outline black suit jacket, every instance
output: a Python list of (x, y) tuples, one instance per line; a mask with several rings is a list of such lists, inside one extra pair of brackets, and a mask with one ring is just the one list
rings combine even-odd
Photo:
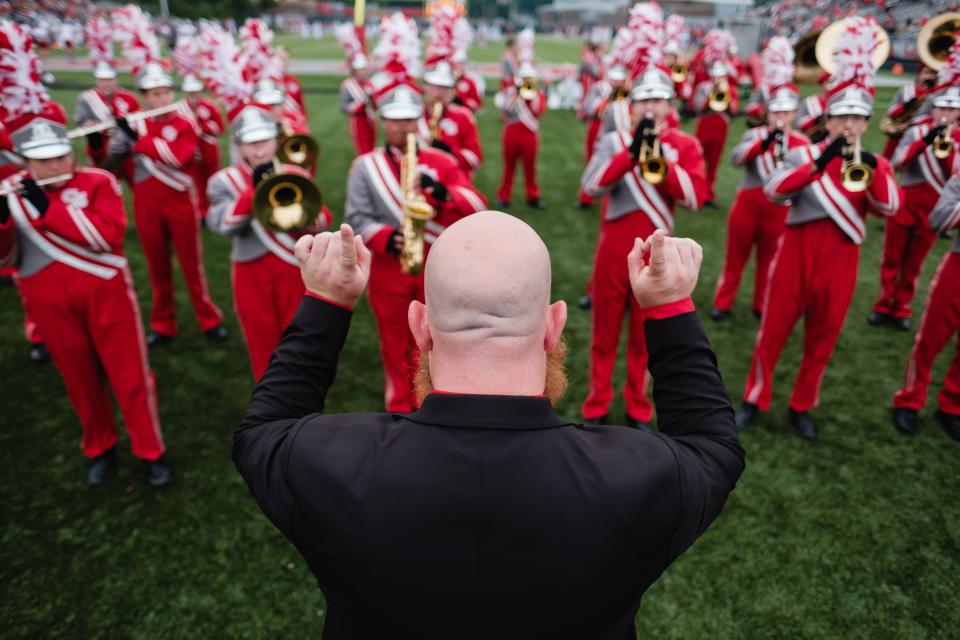
[(326, 392), (333, 383), (338, 357), (348, 332), (351, 312), (306, 296), (257, 388), (234, 443), (234, 461), (263, 511), (306, 559), (328, 601), (324, 639), (626, 639), (635, 637), (634, 618), (643, 592), (716, 518), (743, 469), (743, 454), (712, 350), (694, 313), (645, 322), (660, 432), (651, 434), (623, 427), (585, 427), (557, 416), (546, 398), (433, 394), (413, 414), (322, 414)]

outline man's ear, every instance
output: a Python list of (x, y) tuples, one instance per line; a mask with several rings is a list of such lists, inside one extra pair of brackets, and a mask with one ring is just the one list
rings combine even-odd
[(408, 310), (408, 323), (412, 334), (419, 350), (423, 353), (431, 351), (433, 346), (431, 333), (427, 318), (426, 308), (424, 304), (415, 300), (410, 303)]
[(549, 306), (547, 312), (547, 323), (544, 341), (544, 350), (547, 352), (552, 352), (560, 341), (567, 318), (567, 310), (566, 303), (562, 300), (554, 303)]

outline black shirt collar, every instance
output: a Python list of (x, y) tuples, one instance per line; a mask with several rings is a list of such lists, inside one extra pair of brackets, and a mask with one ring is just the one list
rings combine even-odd
[(468, 394), (430, 394), (417, 411), (402, 416), (416, 423), (439, 426), (460, 427), (472, 427), (494, 429), (517, 429), (521, 430), (554, 428), (576, 424), (563, 419), (556, 414), (548, 399), (544, 397), (533, 396), (480, 395)]

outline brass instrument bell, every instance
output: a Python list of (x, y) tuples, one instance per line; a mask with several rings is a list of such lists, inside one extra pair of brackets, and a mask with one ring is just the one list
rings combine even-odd
[(947, 125), (945, 130), (935, 138), (932, 144), (933, 152), (934, 156), (940, 160), (949, 158), (953, 151), (954, 144), (952, 137), (952, 131), (953, 125)]
[(686, 65), (680, 63), (671, 64), (671, 78), (674, 83), (682, 83), (686, 81), (688, 74), (688, 69)]
[(295, 232), (311, 228), (318, 218), (322, 205), (322, 198), (319, 188), (308, 178), (294, 173), (275, 173), (260, 182), (254, 190), (252, 209), (254, 217), (264, 226), (278, 232)]
[(660, 138), (659, 134), (655, 135), (653, 143), (648, 143), (646, 137), (655, 132), (655, 130), (646, 129), (640, 134), (645, 137), (641, 145), (640, 152), (637, 160), (641, 178), (648, 183), (654, 185), (660, 184), (665, 178), (667, 174), (667, 166), (661, 155)]
[(708, 105), (710, 109), (715, 112), (723, 112), (727, 111), (732, 98), (727, 81), (725, 80), (714, 84), (708, 98)]
[(535, 78), (529, 77), (522, 79), (518, 92), (521, 99), (526, 100), (532, 100), (536, 97), (538, 89)]
[(403, 191), (403, 218), (401, 230), (404, 242), (400, 258), (402, 273), (410, 275), (419, 274), (423, 269), (426, 251), (424, 237), (427, 222), (437, 214), (418, 188), (418, 178), (416, 133), (407, 133), (405, 150), (400, 163), (400, 180)]
[(842, 186), (848, 191), (852, 193), (859, 193), (865, 191), (869, 186), (873, 178), (873, 171), (870, 166), (863, 162), (861, 156), (861, 145), (859, 135), (853, 143), (852, 150), (846, 151), (841, 170)]
[(306, 134), (291, 134), (283, 137), (281, 141), (277, 152), (277, 156), (281, 163), (292, 164), (306, 168), (314, 164), (319, 154), (319, 144), (313, 137)]

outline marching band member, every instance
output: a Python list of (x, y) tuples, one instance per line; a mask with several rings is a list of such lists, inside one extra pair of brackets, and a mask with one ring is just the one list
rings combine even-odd
[(818, 143), (827, 135), (823, 125), (827, 103), (829, 73), (821, 73), (817, 81), (820, 88), (817, 94), (811, 95), (802, 100), (795, 120), (797, 128), (813, 142)]
[(83, 429), (81, 449), (90, 460), (85, 480), (91, 485), (103, 484), (115, 465), (118, 434), (109, 389), (114, 391), (129, 434), (133, 455), (145, 461), (150, 484), (161, 487), (172, 482), (172, 471), (164, 459), (165, 446), (161, 435), (153, 373), (150, 369), (133, 279), (122, 249), (126, 223), (121, 188), (113, 175), (103, 170), (76, 167), (63, 120), (36, 116), (12, 136), (18, 153), (26, 159), (26, 169), (1, 183), (6, 195), (0, 202), (0, 262), (17, 260), (24, 302), (43, 334)]
[[(927, 302), (913, 348), (908, 359), (903, 387), (893, 395), (893, 424), (898, 431), (908, 435), (916, 434), (918, 412), (924, 408), (934, 360), (960, 328), (960, 236), (944, 257), (931, 281)], [(955, 349), (939, 395), (936, 416), (948, 436), (960, 442), (960, 342)], [(957, 228), (960, 218), (960, 176), (954, 176), (948, 180), (939, 199), (930, 214), (930, 224), (936, 233)]]
[[(297, 236), (272, 230), (253, 217), (253, 198), (255, 189), (263, 179), (274, 173), (308, 175), (303, 169), (295, 165), (275, 165), (278, 129), (268, 106), (251, 104), (237, 110), (231, 119), (230, 132), (242, 161), (221, 170), (211, 177), (208, 188), (210, 204), (208, 224), (214, 232), (233, 237), (231, 276), (236, 312), (246, 341), (255, 381), (261, 377), (272, 353), (298, 306), (304, 292), (293, 247)], [(316, 233), (328, 226), (332, 218), (328, 208), (323, 207), (315, 226), (303, 231)]]
[(739, 112), (739, 102), (737, 84), (729, 60), (729, 50), (733, 40), (729, 32), (721, 30), (713, 30), (704, 37), (704, 63), (708, 65), (709, 78), (698, 83), (693, 90), (692, 99), (692, 109), (697, 115), (696, 136), (703, 147), (706, 164), (706, 173), (709, 190), (704, 206), (715, 207), (716, 198), (715, 189), (720, 160), (726, 142), (731, 116)]
[[(79, 93), (74, 110), (74, 121), (82, 126), (106, 121), (111, 122), (118, 118), (139, 110), (140, 106), (135, 94), (118, 86), (116, 72), (111, 63), (113, 46), (111, 26), (107, 20), (100, 18), (93, 18), (86, 26), (87, 41), (91, 59), (95, 64), (94, 71), (95, 87)], [(102, 166), (107, 156), (109, 140), (112, 129), (87, 135), (86, 153), (91, 166)], [(128, 159), (115, 169), (115, 176), (124, 178), (128, 184), (132, 184), (133, 170), (133, 159)]]
[[(583, 189), (592, 197), (606, 196), (602, 226), (595, 257), (592, 285), (593, 305), (589, 391), (581, 409), (586, 425), (605, 424), (613, 395), (612, 378), (624, 315), (629, 315), (627, 366), (627, 379), (624, 389), (628, 426), (648, 428), (653, 407), (646, 395), (648, 379), (642, 310), (630, 302), (628, 275), (621, 265), (637, 239), (644, 239), (657, 229), (672, 230), (674, 206), (678, 204), (690, 210), (698, 209), (706, 192), (703, 156), (697, 139), (677, 129), (667, 126), (666, 121), (674, 94), (669, 72), (650, 63), (659, 59), (659, 51), (652, 48), (641, 53), (637, 63), (643, 66), (630, 93), (633, 133), (611, 132), (600, 138), (582, 180)], [(662, 27), (662, 13), (655, 3), (639, 3), (631, 11), (632, 16), (645, 15), (640, 28), (656, 34)], [(657, 184), (647, 181), (638, 164), (647, 152), (657, 154), (667, 171)]]
[[(385, 401), (387, 410), (396, 413), (408, 412), (417, 407), (411, 377), (415, 371), (415, 345), (406, 320), (410, 300), (423, 301), (423, 275), (407, 275), (402, 271), (400, 259), (404, 244), (402, 229), (407, 185), (400, 184), (407, 134), (415, 132), (424, 106), (417, 90), (406, 82), (393, 82), (384, 86), (376, 96), (385, 137), (385, 145), (354, 160), (348, 178), (345, 219), (362, 238), (373, 254), (369, 290), (369, 300), (378, 324), (385, 381)], [(487, 208), (484, 199), (467, 181), (450, 155), (434, 148), (419, 146), (417, 152), (416, 177), (417, 191), (436, 212), (436, 217), (426, 223), (424, 241), (427, 246), (450, 224), (463, 216)]]
[[(117, 133), (110, 138), (108, 166), (132, 153), (135, 162), (133, 201), (137, 229), (146, 259), (153, 292), (153, 304), (150, 321), (152, 331), (147, 340), (151, 349), (165, 344), (177, 336), (171, 257), (171, 244), (176, 251), (200, 328), (210, 340), (221, 341), (227, 338), (221, 311), (211, 300), (204, 271), (197, 195), (193, 169), (199, 142), (197, 122), (188, 119), (182, 110), (175, 110), (131, 123), (123, 118), (119, 118)], [(131, 5), (115, 12), (115, 23), (126, 47), (126, 58), (136, 65), (134, 72), (136, 83), (148, 109), (168, 107), (174, 103), (173, 80), (160, 61), (157, 40), (147, 19), (137, 7)]]
[(904, 196), (900, 210), (885, 224), (883, 254), (880, 269), (880, 295), (868, 319), (869, 325), (876, 326), (889, 321), (900, 330), (909, 330), (912, 312), (910, 307), (925, 258), (938, 237), (929, 221), (930, 212), (936, 204), (949, 177), (960, 168), (960, 155), (956, 151), (960, 136), (956, 123), (960, 117), (960, 88), (950, 87), (932, 95), (932, 114), (921, 118), (901, 137), (891, 161), (894, 169), (900, 171), (900, 184)]
[(368, 61), (354, 26), (349, 23), (343, 23), (335, 28), (336, 38), (345, 51), (351, 74), (341, 82), (339, 91), (340, 95), (340, 110), (349, 117), (348, 128), (357, 156), (372, 151), (376, 143), (376, 131), (375, 106), (373, 102), (374, 87), (368, 76)]
[(600, 53), (601, 41), (597, 38), (598, 32), (595, 28), (591, 33), (589, 39), (585, 41), (581, 50), (578, 72), (581, 89), (581, 98), (578, 109), (582, 110), (584, 102), (593, 84), (603, 78), (603, 65)]
[(264, 79), (257, 84), (253, 96), (253, 101), (270, 107), (282, 135), (309, 134), (309, 124), (301, 111), (288, 107), (283, 87), (272, 80)]
[(471, 111), (464, 106), (453, 104), (455, 79), (452, 68), (446, 61), (441, 61), (423, 74), (424, 95), (423, 93), (424, 111), (418, 122), (419, 137), (421, 142), (450, 153), (455, 159), (461, 171), (468, 180), (472, 182), (473, 173), (480, 168), (483, 158), (476, 121)]
[[(836, 49), (849, 53), (834, 58), (835, 70), (824, 123), (829, 135), (823, 142), (789, 151), (781, 167), (765, 185), (765, 194), (776, 203), (791, 203), (786, 225), (770, 270), (762, 317), (742, 405), (736, 415), (738, 427), (745, 428), (755, 420), (758, 410), (767, 410), (771, 404), (773, 372), (780, 354), (798, 318), (804, 317), (804, 342), (803, 357), (789, 405), (789, 419), (794, 430), (803, 438), (813, 439), (817, 432), (809, 411), (817, 405), (820, 384), (841, 330), (855, 288), (859, 248), (866, 235), (865, 215), (871, 210), (886, 217), (896, 213), (901, 198), (888, 160), (860, 150), (859, 140), (866, 130), (873, 105), (871, 82), (878, 62), (871, 57), (884, 33), (873, 18), (856, 17), (846, 18), (847, 29), (839, 36)], [(843, 177), (849, 161), (871, 169), (872, 179), (864, 175), (858, 180)]]
[(512, 36), (508, 36), (505, 40), (505, 50), (501, 57), (500, 90), (503, 91), (513, 87), (516, 81), (516, 76), (520, 65), (517, 54), (517, 48), (516, 39)]
[(785, 204), (771, 202), (763, 192), (763, 187), (790, 149), (811, 144), (806, 137), (791, 130), (798, 105), (798, 88), (790, 82), (794, 74), (792, 47), (785, 38), (777, 37), (771, 39), (765, 52), (765, 78), (754, 95), (770, 98), (756, 103), (766, 121), (766, 126), (748, 129), (731, 154), (732, 165), (746, 169), (730, 211), (727, 228), (726, 257), (714, 298), (711, 316), (715, 321), (729, 318), (744, 268), (752, 250), (756, 244), (756, 266), (752, 308), (755, 316), (761, 315), (769, 265), (775, 251), (789, 209)]
[(205, 218), (209, 207), (207, 196), (207, 184), (210, 177), (220, 169), (220, 136), (224, 131), (224, 125), (219, 106), (213, 101), (201, 95), (204, 88), (203, 82), (195, 75), (191, 73), (184, 76), (181, 88), (184, 93), (185, 106), (199, 127), (199, 142), (194, 164), (194, 175), (198, 192), (198, 201), (201, 216)]
[[(629, 115), (629, 85), (627, 71), (620, 63), (615, 63), (608, 68), (604, 78), (594, 83), (584, 101), (583, 110), (587, 123), (584, 146), (584, 166), (588, 165), (593, 153), (596, 142), (600, 135), (605, 115), (610, 108), (621, 111), (621, 106), (625, 107)], [(581, 188), (578, 192), (578, 199), (575, 206), (581, 209), (592, 207), (595, 201)], [(629, 117), (625, 120), (629, 124)]]
[[(454, 102), (466, 107), (475, 114), (479, 112), (483, 105), (485, 86), (483, 76), (469, 71), (466, 66), (467, 60), (467, 55), (464, 48), (458, 48), (451, 59), (453, 65), (456, 81)], [(462, 17), (460, 21), (467, 22)]]
[[(692, 78), (689, 67), (684, 59), (681, 41), (685, 27), (685, 22), (682, 16), (674, 14), (667, 17), (664, 24), (664, 42), (662, 65), (671, 70), (671, 78), (674, 83), (674, 92), (677, 103), (682, 100), (685, 104), (690, 100), (692, 93)], [(678, 75), (673, 73), (673, 66), (682, 66), (686, 70)]]
[(543, 209), (537, 177), (537, 160), (539, 144), (539, 119), (546, 108), (546, 97), (542, 89), (536, 88), (529, 95), (523, 88), (526, 82), (536, 84), (537, 72), (532, 64), (524, 63), (518, 70), (516, 86), (504, 90), (504, 103), (501, 109), (501, 118), (504, 123), (502, 134), (503, 172), (497, 194), (498, 205), (502, 207), (509, 206), (517, 162), (521, 160), (523, 169), (526, 201), (530, 208)]
[(903, 135), (907, 128), (916, 125), (919, 119), (929, 115), (930, 105), (925, 102), (928, 95), (935, 90), (937, 83), (937, 72), (919, 61), (915, 83), (901, 86), (897, 91), (886, 111), (882, 128), (888, 137), (883, 150), (883, 156), (891, 160)]

